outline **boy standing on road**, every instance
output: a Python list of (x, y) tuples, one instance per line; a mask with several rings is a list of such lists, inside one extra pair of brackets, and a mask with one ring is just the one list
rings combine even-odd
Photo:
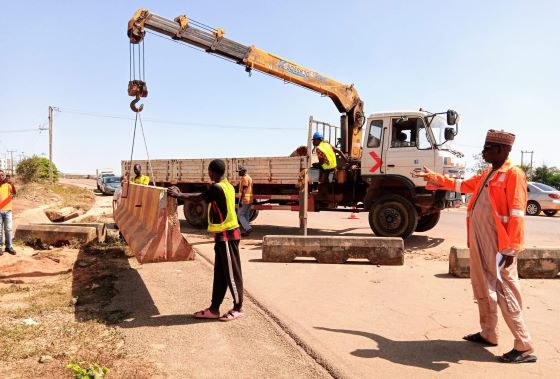
[[(176, 186), (168, 188), (167, 192), (169, 196), (183, 200), (198, 201), (205, 200), (208, 205), (208, 232), (215, 234), (215, 256), (212, 300), (209, 308), (194, 313), (194, 317), (204, 319), (218, 319), (222, 321), (231, 321), (243, 316), (242, 310), (243, 294), (243, 284), (239, 248), (240, 235), (238, 222), (235, 210), (235, 189), (224, 176), (226, 168), (224, 161), (217, 159), (210, 162), (208, 169), (209, 176), (213, 183), (206, 192), (198, 195), (183, 193)], [(234, 305), (232, 309), (220, 317), (219, 309), (228, 287), (233, 297)]]
[(16, 193), (15, 187), (13, 183), (10, 179), (7, 179), (4, 171), (0, 169), (0, 255), (2, 255), (2, 246), (3, 240), (2, 232), (4, 232), (5, 246), (5, 252), (16, 256), (16, 252), (12, 246), (12, 200)]

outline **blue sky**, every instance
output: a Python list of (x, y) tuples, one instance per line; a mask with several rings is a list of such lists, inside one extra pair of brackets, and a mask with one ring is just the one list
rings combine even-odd
[[(121, 160), (130, 157), (134, 121), (126, 90), (129, 77), (129, 44), (126, 35), (127, 21), (140, 6), (170, 19), (182, 14), (210, 26), (225, 28), (227, 37), (248, 45), (252, 44), (342, 82), (354, 83), (365, 103), (366, 113), (423, 108), (438, 112), (454, 108), (461, 114), (460, 132), (454, 145), (469, 157), (480, 151), (487, 128), (504, 129), (518, 134), (512, 157), (518, 164), (522, 150), (534, 150), (534, 165), (560, 166), (558, 147), (560, 125), (554, 113), (560, 108), (560, 30), (558, 1), (326, 1), (143, 1), (53, 1), (4, 2), (0, 16), (0, 74), (0, 156), (9, 149), (29, 154), (48, 154), (48, 133), (28, 130), (46, 124), (49, 104), (61, 108), (54, 116), (54, 161), (63, 172), (92, 173), (98, 167), (119, 167)], [(285, 156), (305, 142), (308, 116), (336, 124), (340, 116), (330, 99), (258, 73), (249, 78), (242, 67), (149, 34), (146, 39), (146, 78), (150, 92), (142, 115), (151, 159), (241, 156)], [(141, 139), (136, 140), (135, 158), (146, 158)]]

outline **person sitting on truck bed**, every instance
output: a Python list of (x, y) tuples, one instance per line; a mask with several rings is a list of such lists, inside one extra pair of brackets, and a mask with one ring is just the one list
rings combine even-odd
[(315, 132), (312, 138), (314, 147), (316, 148), (316, 152), (319, 162), (313, 164), (312, 167), (320, 170), (319, 177), (319, 183), (328, 183), (330, 173), (337, 167), (336, 153), (347, 163), (348, 161), (343, 152), (329, 143), (324, 141), (321, 133)]
[(136, 164), (135, 163), (134, 168), (135, 177), (131, 178), (130, 182), (132, 183), (144, 185), (149, 185), (150, 181), (150, 177), (141, 174), (141, 166), (140, 164)]

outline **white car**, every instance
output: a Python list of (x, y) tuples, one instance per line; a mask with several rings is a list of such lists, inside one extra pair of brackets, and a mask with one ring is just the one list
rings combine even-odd
[(560, 209), (560, 191), (555, 188), (545, 184), (536, 182), (528, 182), (528, 200), (526, 210), (526, 214), (532, 216), (539, 215), (542, 210), (546, 216), (553, 217)]

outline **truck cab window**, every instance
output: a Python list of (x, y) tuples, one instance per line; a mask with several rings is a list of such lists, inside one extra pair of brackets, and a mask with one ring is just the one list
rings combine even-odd
[(425, 126), (424, 122), (421, 118), (417, 118), (419, 119), (416, 119), (417, 128), (418, 144), (418, 148), (421, 149), (426, 149), (424, 150), (432, 149), (432, 145), (428, 136), (428, 132)]
[(382, 135), (383, 121), (384, 120), (373, 120), (370, 125), (370, 128), (367, 143), (367, 147), (372, 148), (380, 147)]
[(392, 119), (391, 148), (411, 147), (415, 147), (417, 138), (417, 129), (416, 122), (417, 118), (400, 118)]

